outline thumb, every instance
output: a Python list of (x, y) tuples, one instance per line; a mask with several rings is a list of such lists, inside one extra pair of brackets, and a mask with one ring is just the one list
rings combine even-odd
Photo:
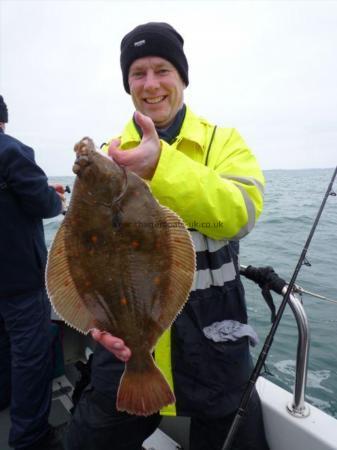
[(155, 128), (155, 126), (151, 118), (143, 114), (138, 111), (136, 111), (134, 117), (136, 122), (142, 130), (143, 134), (143, 138), (149, 138), (155, 136), (157, 137), (157, 132)]

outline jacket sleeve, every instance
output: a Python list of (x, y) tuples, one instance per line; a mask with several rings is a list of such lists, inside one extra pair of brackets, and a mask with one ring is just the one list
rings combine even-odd
[(40, 218), (48, 218), (56, 216), (62, 212), (62, 201), (54, 189), (48, 185), (48, 181), (46, 176), (42, 169), (36, 163), (34, 157), (34, 151), (28, 147), (15, 142), (9, 145), (2, 153), (2, 163), (3, 175), (8, 188), (16, 197), (24, 211), (29, 215)]
[(214, 239), (239, 239), (246, 235), (253, 227), (263, 208), (263, 197), (264, 177), (254, 156), (235, 129), (226, 134), (224, 129), (217, 129), (217, 136), (209, 156), (209, 162), (207, 166), (193, 160), (168, 144), (162, 141), (162, 151), (155, 174), (150, 183), (153, 194), (161, 204), (165, 205), (180, 215), (188, 227), (195, 229)]

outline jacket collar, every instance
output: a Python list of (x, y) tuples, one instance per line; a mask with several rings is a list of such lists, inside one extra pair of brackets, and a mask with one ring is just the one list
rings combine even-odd
[[(204, 150), (204, 128), (203, 121), (190, 110), (189, 107), (186, 107), (186, 112), (185, 116), (180, 132), (178, 136), (179, 141), (187, 140), (195, 144), (202, 150)], [(125, 149), (131, 148), (139, 144), (141, 138), (135, 126), (133, 119), (131, 119), (127, 124), (124, 129), (121, 138), (121, 147)]]

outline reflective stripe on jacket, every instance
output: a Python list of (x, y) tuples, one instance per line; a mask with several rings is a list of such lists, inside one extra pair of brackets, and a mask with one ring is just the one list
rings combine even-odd
[[(232, 242), (239, 240), (252, 229), (262, 210), (264, 177), (255, 158), (235, 129), (217, 128), (211, 144), (214, 126), (205, 120), (197, 117), (188, 108), (180, 133), (171, 145), (161, 140), (161, 155), (153, 178), (150, 183), (152, 192), (159, 202), (178, 213), (191, 231), (197, 255), (197, 268), (194, 281), (188, 301), (171, 328), (165, 332), (158, 342), (155, 351), (156, 362), (164, 373), (175, 393), (177, 402), (161, 411), (167, 415), (200, 415), (220, 417), (234, 411), (237, 407), (252, 367), (249, 351), (248, 338), (241, 338), (237, 342), (215, 343), (205, 337), (202, 330), (215, 322), (229, 319), (247, 323), (247, 316), (243, 286), (240, 280), (238, 266), (238, 243)], [(121, 137), (121, 148), (130, 149), (138, 145), (141, 139), (131, 119), (125, 128)], [(107, 151), (108, 144), (102, 149)]]

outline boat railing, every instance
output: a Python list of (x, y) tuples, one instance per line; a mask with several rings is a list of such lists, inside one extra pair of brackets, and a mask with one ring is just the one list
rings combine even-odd
[[(309, 325), (306, 313), (300, 299), (293, 293), (289, 297), (288, 302), (296, 320), (298, 331), (298, 339), (296, 363), (295, 380), (293, 399), (292, 401), (288, 403), (287, 408), (288, 412), (295, 417), (302, 418), (307, 417), (310, 413), (309, 407), (305, 402), (305, 394), (307, 378), (308, 360), (310, 341), (310, 332)], [(288, 286), (285, 286), (282, 291), (285, 296)]]

